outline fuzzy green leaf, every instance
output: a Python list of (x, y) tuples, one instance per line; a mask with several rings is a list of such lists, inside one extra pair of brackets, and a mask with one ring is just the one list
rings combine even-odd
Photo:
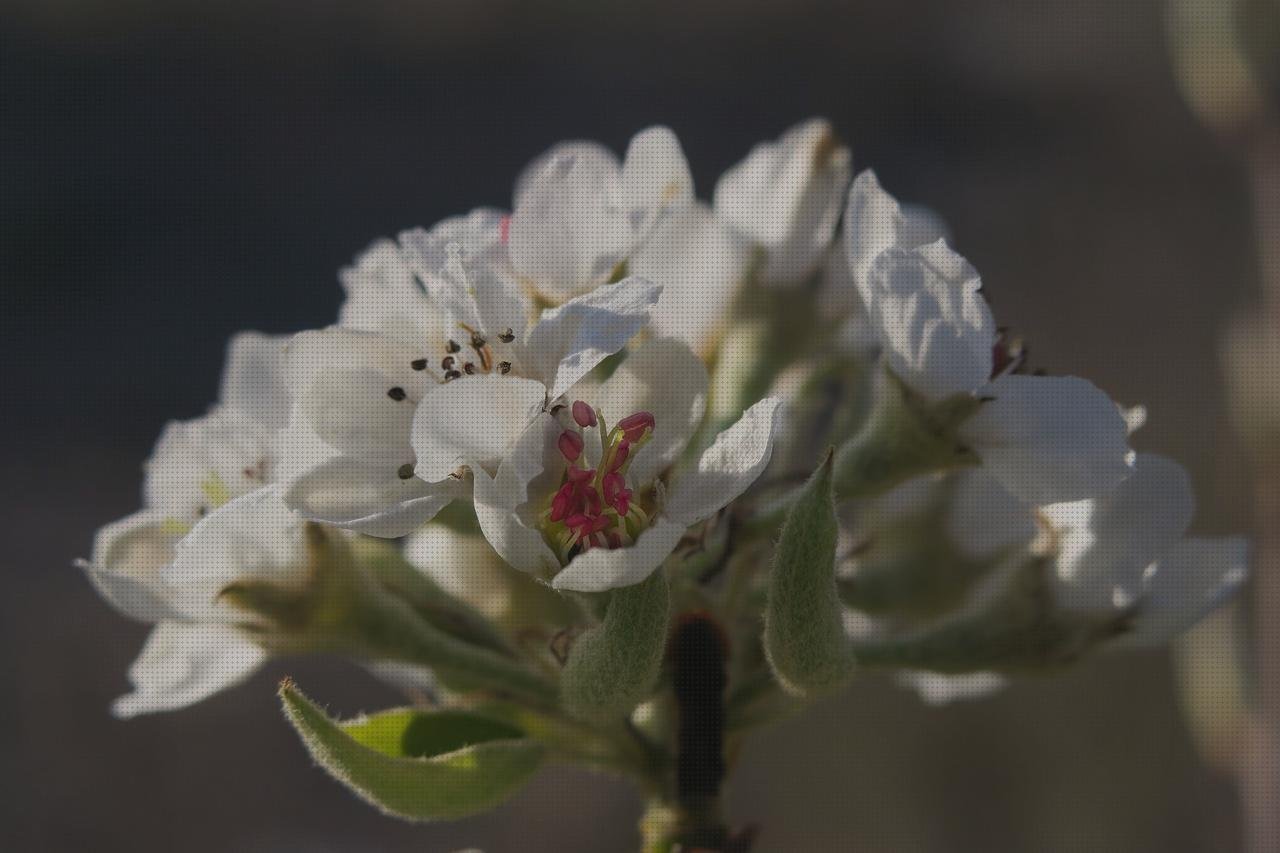
[(670, 606), (667, 580), (660, 570), (641, 583), (612, 591), (602, 623), (583, 634), (574, 644), (561, 678), (561, 696), (565, 707), (576, 716), (589, 719), (628, 714), (650, 691), (660, 672), (666, 641)]
[(523, 732), (508, 723), (455, 711), (433, 712), (399, 709), (343, 723), (332, 720), (286, 679), (279, 692), (286, 717), (295, 728), (315, 762), (367, 802), (387, 814), (413, 821), (453, 820), (486, 811), (504, 801), (532, 776), (544, 757), (544, 746), (523, 736)]
[(770, 665), (784, 689), (797, 696), (816, 696), (837, 689), (853, 674), (854, 662), (842, 620), (842, 609), (835, 582), (835, 556), (838, 533), (833, 494), (831, 454), (807, 482), (787, 516), (775, 554), (765, 614), (764, 646)]

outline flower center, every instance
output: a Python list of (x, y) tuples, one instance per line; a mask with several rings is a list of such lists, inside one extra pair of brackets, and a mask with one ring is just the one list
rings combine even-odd
[[(506, 346), (514, 342), (516, 333), (509, 327), (498, 335), (496, 341), (490, 341), (481, 333), (468, 325), (460, 323), (461, 337), (466, 343), (460, 343), (456, 338), (449, 338), (444, 345), (445, 354), (440, 363), (443, 381), (447, 382), (469, 375), (496, 373), (503, 375), (511, 373), (514, 364), (505, 352)], [(414, 371), (425, 371), (430, 363), (428, 358), (417, 358), (410, 363)]]
[[(558, 438), (558, 450), (568, 463), (562, 484), (541, 516), (543, 535), (565, 565), (578, 553), (594, 548), (618, 548), (631, 544), (650, 523), (650, 518), (627, 483), (626, 474), (634, 454), (651, 437), (655, 422), (653, 414), (643, 411), (628, 415), (605, 434), (601, 415), (580, 399), (571, 405), (572, 420), (577, 427), (564, 430)], [(600, 461), (596, 468), (587, 467), (586, 442), (598, 440), (601, 446)]]

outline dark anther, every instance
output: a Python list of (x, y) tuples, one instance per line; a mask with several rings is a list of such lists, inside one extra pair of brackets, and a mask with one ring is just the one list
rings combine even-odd
[(471, 362), (467, 362), (464, 366), (464, 372), (468, 375), (473, 375), (475, 372), (475, 365)]
[(450, 353), (456, 353), (460, 351), (461, 347), (456, 341), (451, 339), (447, 341), (447, 351)]
[(415, 467), (413, 463), (405, 463), (398, 468), (397, 475), (401, 480), (406, 480), (411, 479), (414, 475), (414, 471)]
[(512, 368), (512, 363), (508, 361), (504, 361), (499, 363), (498, 368), (500, 373), (503, 375), (509, 374)]
[(397, 402), (402, 401), (408, 396), (402, 387), (396, 386), (389, 389), (387, 393), (388, 397)]
[(503, 333), (499, 335), (499, 340), (505, 343), (509, 343), (513, 342), (515, 336), (513, 331), (511, 328), (507, 328)]
[(445, 373), (444, 380), (448, 381), (459, 378), (462, 374), (456, 370), (449, 370)]
[(416, 359), (411, 362), (411, 368), (416, 371), (420, 371), (425, 370), (428, 362), (424, 357), (419, 359)]
[(446, 356), (441, 363), (441, 369), (446, 371), (452, 369), (455, 363), (455, 359), (451, 356)]
[(486, 344), (486, 340), (481, 335), (473, 333), (470, 341), (471, 347), (477, 350), (483, 348)]

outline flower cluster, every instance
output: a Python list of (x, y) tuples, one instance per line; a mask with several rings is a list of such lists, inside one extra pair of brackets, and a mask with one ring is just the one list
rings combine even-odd
[[(1195, 507), (1187, 476), (1174, 462), (1129, 448), (1143, 412), (1123, 408), (1086, 380), (1031, 371), (1024, 346), (995, 322), (976, 269), (952, 248), (937, 215), (898, 204), (868, 171), (853, 177), (851, 154), (827, 122), (816, 118), (756, 147), (717, 182), (711, 205), (698, 201), (679, 141), (664, 127), (638, 133), (621, 160), (597, 143), (564, 142), (537, 159), (518, 177), (510, 211), (482, 209), (373, 243), (339, 276), (346, 295), (334, 325), (279, 338), (247, 333), (232, 340), (219, 404), (205, 417), (167, 427), (147, 467), (144, 510), (101, 530), (85, 572), (121, 612), (158, 625), (130, 675), (135, 690), (114, 706), (121, 716), (183, 707), (246, 678), (271, 654), (333, 650), (402, 676), (407, 667), (455, 719), (487, 697), (541, 716), (484, 718), (507, 732), (472, 758), (498, 762), (492, 793), (514, 785), (512, 741), (638, 777), (662, 791), (680, 771), (679, 739), (658, 707), (680, 676), (667, 651), (673, 613), (715, 624), (718, 654), (735, 656), (724, 698), (745, 728), (843, 683), (858, 667), (892, 667), (933, 702), (998, 686), (1011, 674), (1051, 671), (1100, 648), (1166, 641), (1222, 602), (1246, 577), (1244, 543), (1184, 537)], [(351, 769), (339, 743), (368, 744), (285, 686), (285, 710), (321, 764), (384, 810), (414, 818), (454, 817), (492, 804), (410, 803)], [(677, 820), (676, 837), (698, 836)]]

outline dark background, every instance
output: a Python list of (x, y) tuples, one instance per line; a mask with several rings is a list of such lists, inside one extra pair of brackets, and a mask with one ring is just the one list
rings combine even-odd
[[(1192, 468), (1201, 497), (1200, 532), (1243, 531), (1248, 515), (1244, 465), (1229, 436), (1216, 358), (1221, 325), (1250, 297), (1256, 272), (1245, 174), (1181, 102), (1166, 52), (1161, 4), (1149, 0), (713, 2), (659, 6), (605, 2), (263, 3), (33, 2), (0, 5), (0, 471), (5, 582), (0, 601), (0, 847), (13, 850), (249, 851), (628, 850), (640, 805), (621, 784), (569, 770), (551, 770), (496, 814), (449, 826), (409, 827), (380, 818), (314, 769), (274, 706), (273, 681), (286, 671), (341, 714), (393, 704), (395, 695), (350, 664), (323, 661), (279, 662), (246, 686), (185, 712), (121, 723), (106, 714), (145, 633), (100, 602), (70, 562), (88, 553), (94, 528), (137, 508), (141, 464), (166, 419), (199, 415), (214, 397), (225, 338), (244, 327), (281, 332), (332, 322), (341, 295), (334, 272), (372, 239), (481, 205), (506, 206), (519, 167), (556, 140), (587, 136), (619, 149), (642, 126), (665, 122), (681, 136), (701, 195), (755, 143), (814, 113), (826, 115), (892, 192), (940, 210), (983, 277), (999, 318), (1026, 334), (1038, 365), (1091, 377), (1123, 402), (1146, 402), (1153, 415), (1137, 446), (1178, 456)], [(759, 851), (940, 850), (1151, 851), (1238, 849), (1237, 802), (1229, 779), (1205, 768), (1182, 719), (1165, 654), (1100, 658), (1056, 680), (1022, 682), (996, 699), (937, 712), (882, 678), (870, 677), (811, 714), (761, 736), (747, 752), (732, 792), (734, 816), (763, 824)]]

